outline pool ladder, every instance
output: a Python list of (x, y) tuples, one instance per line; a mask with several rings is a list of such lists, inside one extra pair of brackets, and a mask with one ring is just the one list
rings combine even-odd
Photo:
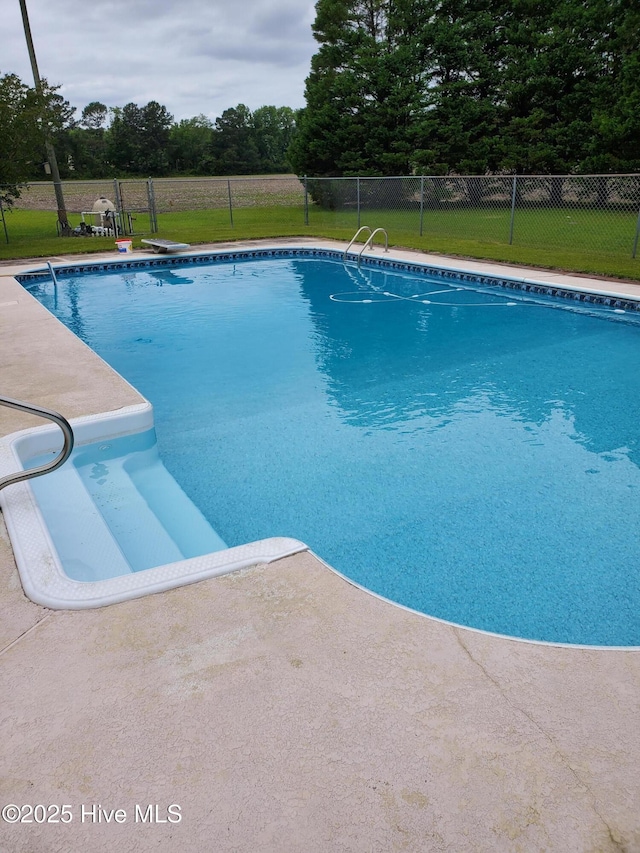
[(375, 236), (379, 233), (384, 234), (385, 240), (385, 247), (384, 251), (388, 253), (388, 234), (384, 228), (377, 228), (373, 230), (368, 226), (361, 226), (358, 230), (350, 242), (343, 256), (343, 261), (345, 260), (350, 249), (362, 232), (368, 231), (369, 235), (358, 255), (358, 268), (360, 265), (361, 257), (368, 247), (372, 246)]
[(64, 439), (63, 447), (59, 455), (50, 463), (0, 478), (0, 490), (9, 485), (43, 475), (56, 469), (64, 463), (72, 452), (74, 441), (73, 431), (69, 423), (61, 414), (45, 408), (33, 406), (11, 398), (0, 396), (0, 406), (4, 406), (51, 420), (59, 426), (63, 433)]

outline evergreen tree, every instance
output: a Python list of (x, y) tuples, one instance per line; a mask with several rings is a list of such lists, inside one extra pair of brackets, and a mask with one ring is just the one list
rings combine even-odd
[(92, 102), (82, 109), (80, 122), (69, 133), (69, 144), (74, 174), (75, 178), (103, 178), (109, 171), (104, 123), (105, 124), (108, 117), (108, 108), (100, 102)]
[(640, 61), (638, 49), (640, 9), (636, 0), (318, 0), (313, 30), (319, 44), (306, 83), (306, 108), (302, 111), (298, 136), (291, 150), (292, 165), (300, 175), (401, 175), (413, 172), (479, 174), (500, 172), (563, 174), (594, 169), (637, 169), (640, 158)]
[(464, 174), (482, 174), (499, 168), (499, 156), (496, 146), (496, 136), (500, 128), (502, 98), (500, 88), (501, 70), (504, 66), (504, 27), (501, 18), (501, 0), (442, 0), (422, 22), (419, 40), (428, 47), (423, 56), (423, 61), (428, 68), (428, 87), (424, 94), (426, 110), (418, 117), (418, 147), (414, 160), (417, 170), (431, 174), (447, 174), (453, 171)]
[(94, 101), (83, 108), (80, 123), (86, 128), (93, 130), (102, 129), (106, 123), (108, 116), (108, 108), (101, 102)]
[(321, 47), (312, 59), (311, 72), (306, 82), (306, 109), (302, 111), (296, 139), (290, 151), (290, 159), (297, 172), (315, 175), (391, 175), (408, 173), (415, 145), (414, 117), (422, 105), (423, 90), (429, 79), (429, 73), (422, 61), (417, 12), (429, 4), (423, 0), (318, 0), (313, 32)]
[(640, 7), (636, 0), (612, 0), (608, 5), (609, 24), (603, 35), (600, 47), (602, 82), (602, 95), (594, 107), (593, 124), (594, 131), (589, 152), (582, 165), (582, 172), (640, 172)]
[(594, 110), (609, 96), (602, 52), (610, 19), (609, 0), (585, 0), (581, 2), (550, 0), (521, 1), (524, 5), (514, 3), (507, 18), (508, 36), (505, 73), (502, 83), (505, 111), (500, 143), (502, 167), (520, 174), (564, 174), (579, 170), (594, 141)]
[(102, 178), (110, 172), (110, 165), (107, 158), (106, 136), (104, 128), (89, 129), (89, 128), (76, 127), (69, 131), (68, 143), (70, 152), (70, 162), (73, 168), (74, 177), (81, 179)]
[(212, 144), (215, 174), (227, 175), (240, 174), (252, 174), (259, 170), (260, 159), (251, 122), (251, 112), (243, 103), (234, 108), (227, 109), (215, 122)]
[(271, 173), (284, 172), (290, 169), (287, 153), (295, 135), (296, 129), (295, 112), (288, 107), (263, 106), (254, 111), (251, 117), (251, 125), (260, 160), (259, 169), (260, 173)]
[(169, 164), (171, 171), (176, 173), (207, 175), (213, 173), (214, 161), (211, 150), (214, 127), (213, 123), (205, 116), (201, 114), (190, 119), (185, 119), (173, 125), (170, 131), (170, 141)]
[(122, 108), (114, 108), (112, 122), (106, 134), (108, 161), (119, 170), (127, 174), (157, 176), (167, 174), (169, 162), (169, 139), (173, 119), (164, 106), (152, 101), (142, 108), (131, 102)]

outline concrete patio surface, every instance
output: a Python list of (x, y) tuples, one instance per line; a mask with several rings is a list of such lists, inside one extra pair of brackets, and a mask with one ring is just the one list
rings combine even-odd
[[(46, 812), (59, 823), (0, 823), (0, 853), (70, 853), (110, 851), (198, 851), (218, 853), (384, 853), (394, 851), (607, 853), (640, 851), (640, 652), (556, 647), (496, 637), (442, 623), (389, 604), (353, 586), (308, 552), (167, 592), (95, 610), (51, 611), (30, 602), (23, 594), (4, 524), (0, 524), (0, 807), (34, 805), (69, 807)], [(138, 403), (139, 395), (11, 278), (22, 264), (0, 266), (0, 393), (50, 407), (71, 418)], [(0, 408), (0, 435), (35, 424), (31, 418)], [(577, 277), (522, 270), (522, 275), (577, 285)], [(616, 291), (640, 295), (638, 284), (590, 282)]]

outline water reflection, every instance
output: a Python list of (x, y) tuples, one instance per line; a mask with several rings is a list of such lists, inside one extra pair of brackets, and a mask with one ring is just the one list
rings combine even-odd
[[(628, 368), (637, 358), (640, 327), (524, 302), (494, 311), (471, 305), (509, 297), (455, 291), (443, 294), (441, 285), (368, 271), (365, 276), (350, 268), (341, 275), (348, 296), (340, 301), (331, 298), (343, 286), (335, 281), (319, 284), (302, 269), (299, 278), (302, 293), (310, 307), (318, 366), (327, 379), (327, 389), (348, 424), (375, 429), (404, 429), (413, 421), (421, 420), (421, 428), (440, 428), (470, 406), (485, 406), (508, 418), (540, 426), (560, 410), (574, 426), (574, 437), (598, 454), (623, 448), (640, 465), (637, 429), (640, 413), (640, 379)], [(428, 295), (429, 288), (441, 294), (430, 297), (431, 305), (410, 299), (418, 290)], [(465, 301), (464, 307), (434, 304), (437, 299), (443, 302)], [(384, 297), (385, 291), (404, 298)]]

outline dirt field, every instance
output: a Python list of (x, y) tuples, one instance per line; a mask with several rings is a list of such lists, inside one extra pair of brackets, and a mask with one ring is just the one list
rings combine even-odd
[[(150, 206), (149, 191), (153, 192), (157, 212), (184, 211), (212, 209), (229, 206), (230, 196), (233, 207), (263, 207), (301, 204), (304, 200), (304, 188), (300, 180), (294, 175), (271, 175), (267, 176), (240, 176), (200, 178), (155, 178), (151, 182), (141, 179), (86, 181), (63, 181), (62, 185), (67, 211), (76, 213), (90, 211), (96, 199), (102, 195), (115, 202), (119, 192), (123, 209), (132, 212), (147, 210)], [(29, 210), (57, 210), (53, 184), (48, 182), (32, 182), (22, 190), (21, 197), (15, 202), (15, 208)]]

